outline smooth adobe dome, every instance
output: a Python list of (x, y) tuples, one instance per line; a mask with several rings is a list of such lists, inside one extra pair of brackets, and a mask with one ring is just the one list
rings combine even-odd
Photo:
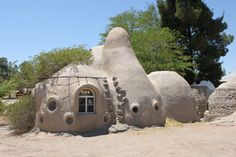
[(106, 39), (105, 46), (106, 49), (111, 48), (127, 47), (131, 47), (130, 37), (127, 31), (124, 29), (120, 27), (116, 27), (112, 29), (109, 33)]
[(234, 73), (231, 73), (227, 75), (226, 74), (223, 78), (222, 76), (221, 82), (227, 82), (227, 83), (231, 82), (235, 82), (236, 84), (236, 72), (232, 72)]
[[(114, 102), (114, 104), (121, 104), (118, 107), (119, 117), (123, 117), (124, 122), (129, 125), (143, 127), (155, 125), (164, 125), (165, 121), (165, 118), (162, 113), (162, 104), (159, 96), (154, 89), (152, 84), (148, 78), (146, 73), (135, 55), (134, 51), (131, 46), (130, 37), (126, 30), (120, 27), (116, 27), (110, 31), (106, 40), (102, 53), (102, 57), (103, 61), (102, 68), (108, 76), (108, 83), (110, 88), (115, 84), (115, 93), (111, 91), (112, 98), (115, 100), (118, 98), (119, 102)], [(112, 79), (113, 76), (117, 79)]]
[(227, 88), (228, 89), (232, 89), (236, 90), (236, 82), (234, 83), (235, 82), (231, 82), (227, 83), (224, 83), (219, 86), (218, 89), (222, 89)]
[(200, 117), (197, 110), (196, 106), (196, 102), (189, 85), (186, 80), (179, 75), (175, 72), (169, 71), (161, 71), (157, 72), (152, 72), (152, 73), (148, 75), (148, 77), (152, 83), (157, 93), (160, 93), (161, 99), (163, 104), (164, 112), (167, 116), (168, 117), (177, 121), (184, 122), (190, 122), (199, 121)]

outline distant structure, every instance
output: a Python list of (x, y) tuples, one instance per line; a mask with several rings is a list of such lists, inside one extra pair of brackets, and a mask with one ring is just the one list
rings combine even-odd
[(204, 81), (202, 81), (198, 84), (195, 83), (191, 85), (192, 91), (194, 96), (197, 103), (197, 107), (199, 111), (199, 113), (201, 117), (202, 118), (203, 118), (206, 110), (209, 110), (208, 104), (207, 102), (209, 97), (213, 92), (215, 89), (215, 87), (212, 82), (203, 80)]
[[(170, 78), (159, 92), (158, 83), (148, 77), (144, 70), (138, 61), (131, 46), (129, 35), (123, 28), (117, 27), (110, 31), (107, 38), (104, 46), (95, 47), (92, 51), (94, 56), (94, 60), (92, 65), (80, 65), (72, 64), (67, 66), (55, 74), (50, 78), (36, 85), (35, 92), (37, 109), (36, 118), (36, 127), (44, 131), (57, 132), (66, 132), (71, 131), (82, 132), (105, 131), (115, 132), (127, 130), (131, 126), (141, 127), (154, 126), (164, 126), (167, 114), (172, 113), (172, 118), (184, 122), (192, 122), (200, 120), (197, 114), (196, 103), (192, 98), (190, 87), (184, 81), (181, 77), (174, 74), (180, 81), (175, 83)], [(172, 95), (170, 99), (164, 92), (170, 92), (166, 88), (170, 87)], [(174, 96), (178, 93), (183, 97)], [(166, 80), (164, 76), (161, 80)]]

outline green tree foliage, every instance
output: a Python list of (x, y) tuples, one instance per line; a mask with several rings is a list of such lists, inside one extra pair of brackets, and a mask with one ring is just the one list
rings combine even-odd
[(213, 18), (214, 14), (202, 0), (157, 0), (159, 11), (161, 18), (161, 27), (168, 27), (172, 30), (179, 31), (184, 38), (181, 39), (179, 43), (184, 46), (185, 54), (191, 57), (192, 63), (194, 64), (190, 71), (185, 71), (188, 75), (185, 77), (189, 83), (191, 83), (196, 80), (196, 81), (203, 80), (210, 80), (216, 85), (218, 84), (221, 77), (223, 76), (224, 72), (221, 66), (220, 57), (225, 56), (228, 51), (227, 47), (233, 40), (233, 36), (225, 34), (224, 32), (227, 28), (227, 24), (223, 20), (223, 16), (215, 19)]
[(36, 71), (35, 67), (32, 61), (24, 61), (24, 62), (20, 64), (19, 68), (19, 72), (15, 75), (14, 75), (12, 79), (11, 79), (15, 86), (14, 87), (15, 89), (19, 89), (29, 87), (34, 87), (35, 83), (37, 83), (38, 79), (38, 75)]
[(71, 63), (80, 63), (89, 64), (91, 61), (91, 52), (81, 46), (77, 46), (73, 47), (59, 49), (55, 49), (48, 52), (43, 52), (33, 58), (29, 61), (26, 61), (21, 64), (20, 65), (18, 69), (11, 63), (8, 63), (6, 59), (4, 57), (1, 61), (1, 57), (0, 60), (1, 65), (0, 68), (0, 97), (2, 97), (6, 95), (10, 92), (10, 90), (16, 89), (27, 88), (25, 87), (33, 88), (37, 82), (39, 82), (42, 80), (39, 78), (48, 78), (61, 69)]
[(137, 56), (142, 65), (148, 74), (154, 71), (161, 70), (177, 71), (177, 72), (182, 75), (186, 74), (184, 72), (187, 68), (191, 66), (191, 64), (189, 61), (189, 57), (183, 55), (183, 49), (180, 45), (176, 44), (177, 40), (182, 37), (177, 33), (173, 32), (171, 32), (168, 28), (165, 28), (161, 29), (150, 29), (143, 31), (139, 31), (133, 34), (132, 39), (132, 43)]
[(0, 78), (1, 80), (5, 80), (9, 78), (9, 69), (8, 62), (7, 58), (1, 57), (0, 60)]
[(10, 79), (17, 71), (17, 65), (16, 67), (15, 62), (12, 62), (14, 63), (8, 61), (7, 58), (4, 57), (0, 57), (0, 82), (6, 80)]
[(16, 82), (12, 79), (8, 80), (5, 80), (1, 82), (0, 83), (0, 98), (9, 94), (9, 93), (13, 88), (14, 90), (16, 86)]
[(128, 10), (130, 11), (126, 11), (115, 16), (116, 17), (111, 17), (109, 18), (110, 22), (106, 28), (105, 32), (100, 34), (101, 38), (101, 44), (103, 44), (110, 30), (115, 27), (121, 27), (128, 31), (131, 37), (132, 35), (132, 33), (136, 30), (138, 29), (138, 25), (139, 25), (138, 21), (139, 17), (139, 12), (133, 9)]
[(72, 47), (60, 49), (55, 49), (46, 53), (45, 52), (39, 53), (41, 54), (33, 58), (32, 63), (34, 65), (36, 73), (38, 78), (46, 78), (51, 76), (55, 73), (60, 70), (64, 67), (71, 63), (80, 63), (89, 64), (91, 61), (91, 55), (90, 51), (86, 50), (84, 47), (81, 46), (77, 47)]
[(172, 31), (167, 28), (161, 28), (160, 25), (159, 17), (157, 9), (154, 5), (149, 5), (146, 11), (138, 11), (133, 9), (129, 10), (110, 18), (110, 23), (107, 27), (105, 33), (101, 33), (102, 39), (102, 43), (110, 30), (115, 27), (122, 27), (127, 30), (130, 35), (132, 44), (137, 57), (147, 73), (158, 70), (167, 70), (176, 71), (184, 76), (186, 69), (191, 66), (191, 62), (189, 61), (189, 57), (183, 56), (183, 47), (178, 44), (179, 38), (181, 38), (180, 34), (174, 31)]
[(7, 58), (3, 57), (0, 57), (0, 97), (2, 97), (9, 93), (9, 92), (13, 87), (14, 89), (14, 81), (11, 80), (11, 79), (17, 72), (17, 66), (13, 63), (8, 61)]

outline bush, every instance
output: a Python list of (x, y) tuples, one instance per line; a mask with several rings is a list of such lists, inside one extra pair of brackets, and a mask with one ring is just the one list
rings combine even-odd
[(4, 104), (0, 101), (0, 114), (1, 116), (4, 112), (6, 108)]
[(30, 96), (25, 96), (21, 98), (19, 98), (21, 99), (17, 102), (7, 107), (7, 116), (9, 121), (13, 128), (17, 130), (21, 130), (28, 131), (34, 127), (35, 123), (36, 106), (35, 103), (34, 98)]

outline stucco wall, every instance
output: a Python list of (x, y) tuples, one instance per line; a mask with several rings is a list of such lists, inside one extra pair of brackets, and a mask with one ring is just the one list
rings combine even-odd
[[(76, 74), (71, 72), (71, 77), (65, 78), (60, 78), (60, 76), (66, 76), (65, 70), (64, 72), (59, 72), (56, 76), (59, 78), (52, 78), (37, 85), (36, 89), (37, 107), (37, 116), (36, 120), (37, 122), (37, 126), (42, 130), (50, 131), (54, 132), (63, 131), (74, 131), (85, 132), (98, 130), (107, 127), (111, 124), (112, 119), (111, 113), (109, 112), (103, 85), (104, 79), (86, 78), (82, 78), (72, 77)], [(91, 89), (95, 94), (96, 103), (95, 106), (95, 113), (79, 113), (78, 106), (78, 97), (80, 90), (86, 88)], [(57, 101), (57, 108), (53, 111), (49, 111), (48, 106), (49, 102), (53, 99)], [(72, 118), (74, 122), (71, 124), (67, 124), (67, 119)], [(69, 65), (67, 68), (68, 69), (72, 68)], [(78, 66), (78, 70), (83, 67)], [(106, 122), (104, 122), (104, 117), (106, 117)]]
[(154, 87), (157, 92), (160, 93), (163, 104), (164, 113), (170, 118), (181, 122), (192, 122), (199, 121), (200, 117), (196, 108), (196, 102), (192, 93), (191, 89), (189, 85), (184, 78), (183, 78), (175, 72), (167, 71), (160, 71), (158, 72), (153, 72), (150, 74), (148, 76)]
[(131, 45), (129, 34), (122, 28), (117, 27), (111, 30), (108, 35), (102, 52), (102, 69), (106, 72), (108, 77), (110, 76), (109, 82), (110, 86), (114, 83), (111, 77), (116, 77), (115, 82), (117, 81), (118, 84), (116, 88), (119, 92), (118, 87), (121, 87), (121, 92), (112, 93), (114, 98), (115, 97), (120, 94), (125, 93), (123, 98), (127, 100), (126, 103), (121, 100), (120, 103), (121, 108), (118, 107), (119, 112), (122, 113), (121, 116), (124, 116), (124, 120), (126, 124), (131, 125), (142, 127), (146, 126), (159, 125), (164, 125), (165, 121), (165, 117), (162, 113), (162, 103), (159, 96), (154, 89), (145, 72), (135, 55)]
[(206, 120), (211, 120), (221, 117), (229, 115), (236, 111), (236, 83), (223, 83), (211, 94), (208, 100), (209, 110), (209, 114), (206, 118)]

